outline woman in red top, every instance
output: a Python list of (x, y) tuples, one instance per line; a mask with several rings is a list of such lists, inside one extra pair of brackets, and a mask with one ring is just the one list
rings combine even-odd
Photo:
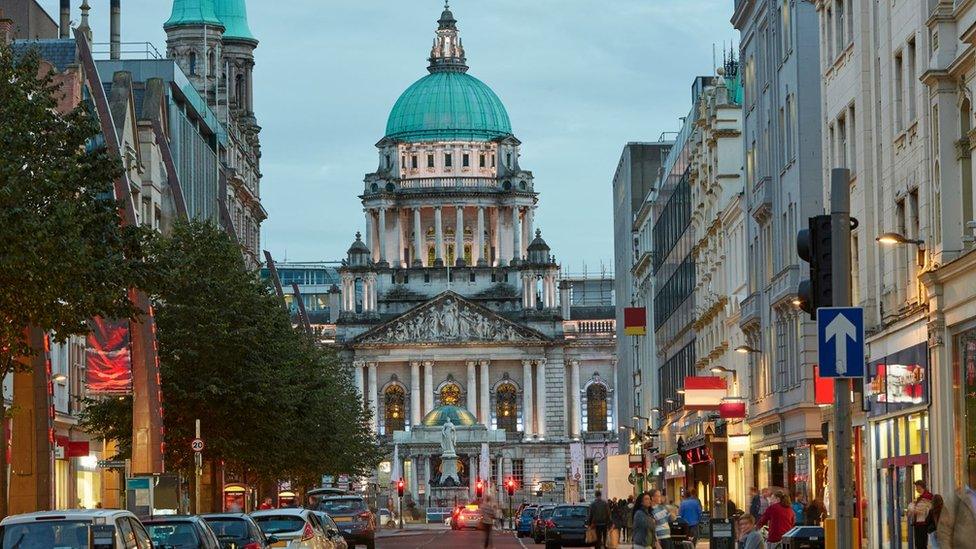
[(768, 525), (768, 532), (767, 541), (772, 544), (780, 542), (785, 534), (794, 527), (795, 517), (788, 495), (783, 490), (777, 490), (773, 495), (771, 499), (771, 503), (769, 507), (756, 524), (756, 528), (760, 528), (765, 525)]

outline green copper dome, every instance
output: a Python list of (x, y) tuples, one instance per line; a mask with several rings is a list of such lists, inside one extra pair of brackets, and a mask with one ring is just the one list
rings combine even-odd
[(246, 0), (214, 0), (216, 4), (216, 14), (219, 19), (225, 26), (224, 39), (233, 39), (257, 42), (257, 41), (250, 31), (247, 18)]
[(473, 414), (464, 408), (448, 405), (443, 405), (434, 409), (423, 418), (422, 425), (430, 427), (438, 427), (444, 425), (449, 418), (454, 426), (473, 426), (477, 424), (477, 419)]
[(164, 24), (164, 29), (180, 26), (203, 25), (224, 26), (218, 18), (215, 9), (214, 0), (174, 0), (170, 18)]
[(437, 71), (423, 77), (408, 88), (396, 102), (389, 116), (385, 137), (411, 142), (449, 140), (463, 140), (486, 141), (512, 134), (509, 116), (500, 99), (488, 86), (476, 78), (463, 72), (451, 71)]

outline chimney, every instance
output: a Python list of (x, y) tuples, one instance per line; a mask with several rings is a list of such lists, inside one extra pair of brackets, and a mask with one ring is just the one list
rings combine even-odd
[(70, 38), (70, 0), (60, 0), (60, 13), (59, 36), (62, 39)]
[(110, 0), (110, 59), (117, 60), (121, 58), (121, 11), (120, 4), (121, 0)]
[(13, 34), (13, 21), (5, 16), (2, 8), (0, 8), (0, 43), (6, 45), (11, 43)]

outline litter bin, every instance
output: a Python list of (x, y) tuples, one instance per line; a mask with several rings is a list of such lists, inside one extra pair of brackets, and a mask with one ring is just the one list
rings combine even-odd
[(819, 526), (799, 526), (792, 529), (785, 534), (782, 539), (782, 549), (825, 549), (825, 538), (824, 529)]
[(710, 533), (709, 540), (711, 549), (735, 549), (735, 536), (732, 522), (726, 519), (716, 519), (710, 519)]

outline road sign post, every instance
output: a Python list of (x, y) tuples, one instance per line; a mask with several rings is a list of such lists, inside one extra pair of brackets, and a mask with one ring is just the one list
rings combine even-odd
[(202, 458), (202, 452), (204, 445), (201, 435), (201, 430), (200, 421), (198, 418), (195, 422), (195, 437), (191, 444), (191, 448), (194, 452), (195, 473), (194, 484), (194, 510), (196, 514), (202, 514), (201, 505)]
[[(845, 548), (852, 538), (852, 527), (854, 515), (854, 483), (852, 459), (853, 439), (853, 429), (851, 413), (851, 383), (848, 377), (835, 379), (833, 456), (830, 464), (833, 471), (836, 498), (832, 498), (836, 507), (837, 539), (844, 540), (840, 546)], [(851, 307), (851, 264), (850, 235), (851, 229), (850, 206), (850, 174), (848, 169), (836, 168), (831, 170), (831, 286), (833, 307)], [(845, 358), (845, 375), (853, 370), (848, 352), (851, 339), (851, 325), (835, 318), (824, 325), (825, 329), (832, 326), (835, 367), (838, 360)], [(861, 355), (857, 368), (863, 372), (863, 311), (861, 317), (861, 331), (855, 344), (860, 345)], [(820, 363), (821, 373), (825, 365), (821, 357)], [(849, 324), (855, 323), (848, 318)]]

